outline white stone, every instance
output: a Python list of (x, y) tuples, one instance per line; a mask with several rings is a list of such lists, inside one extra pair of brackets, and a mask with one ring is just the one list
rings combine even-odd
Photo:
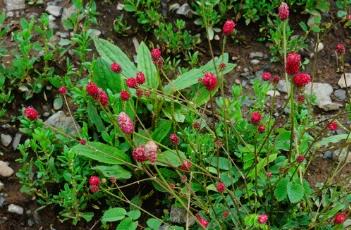
[(179, 7), (176, 12), (176, 14), (181, 15), (182, 15), (186, 16), (190, 13), (191, 9), (188, 3), (185, 3)]
[[(342, 88), (346, 88), (346, 87), (350, 88), (351, 86), (351, 73), (345, 73), (345, 79), (343, 75), (341, 75), (341, 77), (338, 82), (338, 85)], [(346, 83), (345, 81), (346, 79)]]
[(266, 95), (272, 97), (276, 96), (280, 96), (280, 95), (279, 91), (275, 90), (269, 90)]
[[(63, 111), (59, 111), (49, 117), (45, 122), (45, 124), (52, 126), (56, 128), (61, 129), (66, 133), (70, 135), (76, 135), (80, 132), (80, 128), (78, 124), (75, 125), (75, 121), (72, 117), (68, 116), (67, 117)], [(77, 130), (76, 131), (76, 126), (79, 129)]]
[(251, 64), (256, 65), (260, 63), (260, 61), (256, 59), (254, 59), (250, 61)]
[(341, 104), (332, 102), (330, 95), (333, 93), (333, 89), (331, 85), (327, 83), (315, 83), (311, 84), (306, 85), (304, 92), (305, 94), (310, 95), (311, 93), (311, 86), (312, 88), (312, 94), (316, 96), (316, 98), (317, 106), (322, 109), (326, 111), (330, 111), (337, 110), (342, 106)]
[(317, 52), (319, 52), (323, 50), (324, 48), (324, 44), (320, 42), (319, 41), (317, 48)]
[(56, 17), (60, 17), (62, 12), (62, 7), (54, 5), (48, 5), (46, 9), (47, 12), (52, 15)]
[(9, 163), (8, 162), (0, 161), (0, 176), (4, 177), (8, 177), (12, 175), (14, 172), (14, 170), (10, 167), (8, 165)]
[(6, 147), (9, 146), (12, 141), (12, 136), (7, 134), (1, 134), (1, 141), (2, 145)]
[(21, 206), (13, 204), (10, 204), (8, 207), (8, 212), (13, 213), (20, 215), (23, 215), (24, 211), (24, 210)]
[(277, 88), (280, 92), (287, 93), (290, 91), (290, 82), (287, 83), (287, 85), (285, 80), (279, 80), (279, 83), (277, 84)]
[(249, 57), (251, 58), (249, 59), (259, 58), (263, 58), (264, 56), (265, 55), (261, 52), (250, 52)]
[(6, 8), (7, 11), (22, 10), (26, 9), (25, 8), (25, 0), (5, 0)]
[(16, 134), (13, 140), (12, 146), (14, 150), (16, 150), (20, 142), (22, 135), (21, 133), (16, 133)]

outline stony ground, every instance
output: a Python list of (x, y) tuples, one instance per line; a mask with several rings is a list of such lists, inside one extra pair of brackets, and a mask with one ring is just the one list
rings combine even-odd
[[(26, 197), (19, 192), (20, 186), (14, 174), (19, 167), (15, 160), (19, 155), (16, 150), (18, 145), (26, 139), (18, 130), (17, 123), (8, 118), (0, 121), (0, 225), (0, 229), (74, 229), (67, 224), (61, 224), (55, 217), (56, 210), (47, 207), (44, 211), (35, 210), (39, 208), (30, 197)], [(346, 87), (351, 87), (351, 72), (345, 74), (346, 83), (340, 73), (336, 73), (336, 57), (333, 49), (338, 41), (344, 41), (349, 48), (351, 46), (351, 42), (344, 33), (340, 37), (340, 33), (331, 33), (319, 44), (318, 77), (313, 84), (305, 88), (305, 93), (313, 92), (317, 97), (316, 116), (320, 119), (330, 116), (343, 110), (346, 98)], [(230, 84), (240, 84), (249, 90), (253, 79), (260, 78), (262, 71), (270, 71), (275, 74), (282, 73), (282, 64), (271, 64), (270, 60), (268, 44), (250, 42), (238, 46), (230, 45), (229, 51), (232, 61), (238, 64), (236, 70), (226, 78)], [(56, 31), (55, 39), (57, 43), (63, 43), (70, 33), (64, 30), (61, 23), (62, 19), (67, 18), (75, 10), (68, 1), (60, 0), (49, 1), (45, 4), (40, 6), (27, 6), (23, 0), (0, 0), (0, 9), (5, 7), (10, 23), (18, 23), (19, 17), (37, 17), (40, 13), (45, 11), (50, 14), (50, 27)], [(308, 178), (313, 184), (324, 181), (335, 163), (348, 152), (326, 150), (313, 162), (309, 172)], [(95, 35), (109, 37), (116, 41), (119, 46), (133, 54), (135, 45), (139, 39), (143, 39), (142, 35), (137, 35), (131, 39), (120, 39), (113, 37), (112, 29), (104, 25), (112, 22), (121, 5), (108, 9), (98, 4), (100, 12), (104, 12), (99, 20), (103, 25), (103, 30), (94, 30)], [(42, 118), (53, 125), (68, 130), (75, 130), (72, 126), (73, 122), (62, 110), (62, 105), (55, 104), (51, 101), (39, 100), (35, 106), (42, 108), (43, 114)], [(269, 96), (278, 96), (278, 102), (285, 98), (288, 88), (284, 80), (280, 80), (276, 91), (270, 91)], [(240, 24), (238, 29), (244, 38), (244, 40), (251, 41), (255, 40), (256, 32)], [(179, 4), (175, 14), (184, 15), (188, 8)], [(351, 172), (351, 167), (347, 166), (344, 170), (341, 178), (349, 176)], [(306, 50), (305, 56), (313, 57), (312, 48)], [(350, 128), (350, 122), (345, 120), (345, 125)], [(219, 46), (218, 41), (214, 40), (214, 47)], [(8, 108), (12, 111), (18, 112), (18, 108)], [(347, 62), (346, 72), (351, 70)], [(247, 100), (247, 106), (255, 102)], [(47, 87), (46, 92), (51, 92), (51, 87)], [(340, 128), (337, 133), (345, 133)], [(204, 50), (208, 48), (204, 45)]]

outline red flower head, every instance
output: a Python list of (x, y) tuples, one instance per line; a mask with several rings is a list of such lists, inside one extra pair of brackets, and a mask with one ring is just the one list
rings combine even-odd
[(105, 107), (106, 106), (108, 105), (109, 101), (109, 100), (108, 96), (104, 90), (100, 89), (99, 90), (98, 99), (101, 105)]
[(347, 214), (342, 212), (341, 213), (337, 213), (334, 218), (334, 223), (337, 224), (343, 224), (345, 221), (347, 217)]
[(133, 159), (137, 162), (143, 162), (149, 159), (148, 158), (148, 157), (145, 151), (145, 149), (144, 145), (138, 147), (133, 150), (132, 155)]
[(293, 78), (293, 83), (294, 81), (295, 86), (300, 87), (302, 87), (306, 85), (311, 82), (311, 78), (309, 74), (305, 73), (297, 73), (299, 74), (295, 74)]
[(336, 51), (338, 55), (342, 55), (346, 53), (346, 49), (344, 45), (345, 44), (339, 43), (336, 45)]
[(302, 163), (305, 159), (306, 158), (302, 155), (298, 155), (300, 156), (297, 156), (296, 160), (298, 163)]
[(181, 170), (185, 171), (189, 171), (192, 165), (192, 163), (190, 161), (184, 160), (181, 166), (180, 167)]
[(278, 84), (280, 79), (281, 78), (277, 75), (274, 75), (272, 78), (272, 83), (274, 84)]
[(263, 72), (261, 76), (262, 78), (262, 80), (267, 81), (269, 81), (270, 80), (272, 76), (270, 72)]
[(206, 229), (209, 223), (209, 222), (198, 214), (197, 213), (196, 217), (202, 227)]
[(300, 66), (301, 60), (301, 56), (297, 53), (293, 52), (288, 54), (285, 68), (287, 73), (290, 75), (294, 75), (294, 74), (298, 73)]
[(174, 145), (178, 145), (179, 143), (179, 138), (176, 133), (172, 133), (169, 137), (170, 142)]
[(111, 70), (116, 73), (121, 73), (122, 71), (122, 69), (120, 65), (116, 63), (112, 63), (111, 66)]
[(136, 94), (138, 98), (141, 98), (143, 96), (144, 92), (144, 90), (140, 88), (137, 88), (136, 90)]
[(258, 216), (258, 222), (261, 224), (265, 224), (268, 220), (268, 216), (266, 214), (262, 214)]
[(128, 134), (130, 134), (134, 132), (134, 125), (132, 121), (128, 115), (124, 112), (121, 112), (118, 116), (118, 122), (119, 126), (123, 133)]
[(251, 116), (251, 123), (256, 124), (257, 124), (261, 121), (262, 117), (262, 115), (258, 112), (256, 111), (252, 113)]
[(86, 144), (86, 140), (84, 139), (80, 139), (79, 142), (81, 145), (85, 145)]
[(28, 119), (33, 121), (34, 120), (38, 119), (39, 115), (39, 114), (36, 109), (31, 106), (27, 107), (24, 110), (24, 116)]
[(223, 212), (223, 218), (227, 218), (229, 216), (229, 212), (230, 211), (226, 210), (224, 211)]
[(260, 133), (264, 133), (265, 131), (265, 126), (263, 125), (259, 125), (258, 128), (258, 132)]
[(336, 131), (338, 129), (338, 125), (336, 121), (330, 121), (332, 122), (328, 123), (327, 128), (331, 131)]
[(94, 185), (90, 185), (89, 188), (92, 193), (95, 193), (99, 191), (99, 186)]
[(215, 75), (212, 73), (208, 72), (204, 74), (203, 78), (199, 79), (201, 80), (203, 85), (210, 91), (215, 89), (217, 85), (217, 79), (216, 75)]
[(130, 96), (129, 92), (125, 90), (122, 90), (120, 93), (120, 97), (122, 101), (126, 101), (129, 100)]
[(351, 14), (349, 14), (348, 16), (347, 14), (347, 19), (350, 20), (351, 20)]
[(194, 129), (199, 130), (201, 128), (201, 124), (197, 121), (195, 121), (192, 125)]
[(95, 83), (91, 82), (89, 82), (86, 87), (86, 90), (89, 95), (93, 97), (96, 97), (98, 95), (99, 91), (99, 89)]
[(216, 188), (219, 193), (223, 193), (224, 192), (226, 187), (224, 183), (222, 182), (218, 182), (216, 186)]
[(100, 182), (100, 180), (98, 176), (91, 176), (89, 179), (89, 185), (92, 186), (99, 186)]
[(304, 104), (305, 96), (303, 95), (298, 95), (297, 98), (298, 103), (302, 104), (303, 102)]
[(278, 12), (279, 18), (283, 21), (287, 19), (288, 19), (289, 15), (289, 9), (288, 5), (284, 2), (282, 2), (278, 10)]
[(157, 144), (153, 141), (148, 141), (145, 145), (144, 147), (145, 153), (148, 159), (151, 163), (155, 163), (157, 158), (157, 152), (158, 148)]
[(154, 61), (160, 59), (161, 57), (161, 50), (159, 48), (155, 48), (151, 50), (151, 54), (152, 58)]
[(223, 32), (225, 36), (229, 36), (234, 31), (236, 24), (233, 20), (228, 20), (224, 23), (223, 28)]
[(137, 84), (144, 84), (145, 80), (145, 76), (143, 72), (138, 72), (136, 75), (136, 80)]
[(126, 78), (126, 83), (129, 88), (136, 88), (137, 86), (137, 80), (134, 78), (128, 78), (127, 80)]
[(67, 93), (67, 88), (65, 86), (61, 86), (58, 90), (58, 92), (62, 95), (66, 95)]

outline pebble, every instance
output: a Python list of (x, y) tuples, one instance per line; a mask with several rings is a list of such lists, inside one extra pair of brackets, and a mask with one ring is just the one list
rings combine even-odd
[(254, 59), (250, 61), (251, 64), (256, 65), (260, 63), (260, 60), (256, 59)]
[(324, 48), (324, 44), (321, 42), (319, 42), (317, 48), (317, 52), (319, 52), (323, 50)]
[[(186, 209), (182, 208), (178, 208), (178, 207), (173, 206), (171, 207), (170, 216), (170, 221), (173, 223), (181, 224), (186, 223), (187, 213)], [(190, 215), (189, 216), (189, 225), (193, 225), (195, 223), (195, 219)]]
[(46, 9), (47, 12), (52, 15), (56, 17), (60, 17), (62, 13), (62, 7), (54, 5), (48, 5)]
[(57, 29), (58, 27), (56, 23), (55, 22), (55, 17), (51, 15), (48, 16), (49, 20), (49, 28), (52, 29)]
[(24, 211), (24, 210), (21, 206), (13, 204), (10, 204), (8, 207), (8, 212), (13, 213), (20, 215), (23, 215)]
[(4, 182), (3, 184), (0, 180), (0, 190), (1, 192), (4, 188)]
[(332, 102), (331, 98), (330, 97), (333, 92), (333, 89), (331, 85), (327, 83), (316, 83), (318, 82), (306, 85), (304, 92), (308, 96), (311, 92), (311, 86), (312, 88), (312, 92), (316, 97), (317, 106), (325, 111), (330, 111), (337, 110), (342, 106), (341, 104)]
[(8, 147), (12, 141), (12, 136), (7, 134), (1, 134), (1, 142), (3, 146)]
[(333, 157), (334, 153), (331, 151), (326, 151), (325, 153), (324, 151), (323, 158), (324, 159), (333, 159)]
[(18, 146), (20, 143), (22, 136), (22, 134), (20, 133), (16, 133), (16, 134), (15, 136), (12, 144), (13, 150), (16, 150)]
[(346, 99), (346, 91), (342, 89), (338, 89), (334, 91), (334, 95), (338, 100), (343, 101)]
[(25, 8), (25, 0), (5, 0), (6, 5), (5, 8), (6, 6), (6, 11), (7, 11), (24, 10)]
[(263, 58), (264, 56), (265, 55), (261, 52), (250, 52), (249, 57), (251, 58), (249, 59), (259, 58)]
[(179, 7), (176, 12), (176, 14), (181, 15), (188, 16), (190, 14), (191, 10), (191, 9), (188, 3), (185, 3)]
[(8, 162), (0, 161), (0, 176), (4, 177), (8, 177), (12, 175), (14, 172), (14, 170), (10, 167), (8, 165), (9, 163)]
[(279, 91), (275, 90), (269, 90), (266, 94), (266, 95), (271, 97), (276, 96), (280, 96), (280, 95)]
[(277, 88), (280, 92), (287, 93), (290, 91), (290, 82), (287, 83), (287, 85), (285, 80), (279, 80), (279, 83), (277, 84)]
[(5, 205), (6, 201), (5, 196), (4, 198), (3, 194), (0, 194), (0, 208), (1, 208)]
[[(338, 85), (342, 88), (347, 88), (345, 87), (350, 88), (351, 86), (351, 73), (345, 73), (345, 79), (343, 75), (341, 75), (340, 80), (339, 78)], [(346, 83), (345, 81), (346, 79)]]
[(78, 133), (77, 131), (74, 123), (75, 123), (74, 119), (72, 117), (68, 116), (67, 117), (63, 111), (59, 111), (49, 117), (45, 122), (45, 124), (47, 124), (63, 130), (66, 133), (70, 135), (75, 135), (79, 133), (80, 132), (80, 128), (78, 124), (76, 124), (78, 128)]

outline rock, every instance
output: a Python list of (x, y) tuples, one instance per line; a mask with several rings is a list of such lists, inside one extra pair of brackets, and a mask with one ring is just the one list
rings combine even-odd
[(287, 83), (287, 85), (285, 80), (279, 80), (279, 83), (277, 84), (277, 88), (280, 92), (287, 93), (290, 91), (290, 82)]
[(335, 155), (334, 155), (340, 162), (344, 162), (346, 159), (346, 163), (350, 163), (351, 161), (351, 152), (347, 150), (349, 149), (347, 148), (342, 148), (344, 149), (339, 149), (334, 152)]
[(57, 97), (56, 97), (53, 102), (53, 106), (54, 110), (60, 110), (63, 106), (63, 100), (61, 96)]
[(1, 209), (4, 205), (6, 201), (5, 197), (1, 194), (0, 195), (0, 207)]
[(122, 9), (123, 11), (124, 5), (125, 4), (120, 3), (118, 3), (117, 6), (117, 10), (121, 11)]
[(179, 9), (180, 5), (179, 3), (175, 3), (169, 6), (169, 11), (177, 11), (175, 10)]
[(176, 14), (181, 15), (188, 16), (190, 14), (191, 10), (191, 9), (188, 3), (185, 3), (179, 7), (176, 12)]
[(70, 33), (64, 32), (60, 32), (58, 31), (57, 30), (56, 35), (62, 38), (68, 38), (69, 34)]
[(12, 175), (14, 172), (14, 170), (10, 167), (8, 165), (9, 163), (8, 162), (0, 161), (0, 176), (4, 177), (8, 177)]
[(56, 128), (61, 129), (66, 133), (70, 135), (76, 135), (80, 132), (80, 128), (78, 124), (76, 124), (78, 129), (78, 132), (77, 132), (75, 124), (75, 120), (71, 117), (66, 116), (64, 112), (63, 111), (59, 111), (49, 117), (45, 122), (45, 124), (50, 125)]
[(4, 185), (0, 180), (0, 190), (1, 192), (4, 188)]
[(334, 155), (335, 154), (331, 151), (327, 151), (323, 153), (323, 159), (333, 159)]
[(220, 39), (220, 37), (217, 33), (214, 37), (214, 41), (215, 40), (219, 41)]
[(269, 97), (279, 96), (280, 96), (280, 95), (279, 91), (275, 90), (269, 90), (266, 95), (271, 96)]
[(5, 5), (6, 11), (10, 11), (23, 10), (25, 9), (25, 0), (5, 0), (6, 7)]
[(13, 213), (20, 215), (23, 215), (24, 211), (24, 209), (20, 206), (14, 204), (10, 204), (8, 207), (8, 212)]
[(250, 61), (251, 64), (256, 65), (260, 63), (260, 60), (256, 59), (254, 59)]
[(324, 48), (324, 44), (321, 42), (319, 42), (317, 48), (317, 52), (319, 52), (323, 50)]
[(337, 110), (342, 106), (341, 104), (332, 102), (330, 96), (333, 92), (333, 89), (331, 85), (327, 83), (313, 83), (313, 86), (310, 82), (310, 84), (306, 85), (304, 92), (305, 94), (309, 95), (311, 92), (311, 86), (312, 88), (312, 94), (316, 95), (317, 106), (325, 111), (330, 111)]
[[(173, 223), (179, 224), (183, 224), (186, 223), (187, 217), (187, 213), (186, 209), (182, 208), (178, 208), (178, 207), (173, 206), (171, 207), (170, 216), (170, 221)], [(189, 225), (193, 225), (195, 223), (195, 219), (189, 214)]]
[(87, 32), (90, 36), (95, 37), (99, 37), (102, 33), (100, 30), (94, 29), (88, 29), (88, 32)]
[(48, 16), (49, 22), (49, 28), (52, 29), (57, 29), (58, 27), (55, 21), (55, 17), (51, 15)]
[(334, 95), (338, 100), (343, 101), (346, 99), (346, 91), (342, 89), (338, 89), (334, 91)]
[[(338, 85), (342, 88), (351, 87), (351, 73), (345, 73), (345, 79), (343, 75), (341, 77), (338, 82)], [(346, 79), (346, 83), (345, 81)]]
[(16, 133), (16, 134), (15, 136), (12, 144), (13, 150), (16, 150), (21, 140), (22, 136), (22, 134), (20, 133)]
[(8, 147), (12, 141), (12, 136), (7, 134), (1, 134), (1, 142), (3, 146)]
[(62, 7), (60, 6), (52, 5), (48, 5), (46, 9), (47, 12), (52, 15), (56, 17), (60, 17), (62, 13)]
[(261, 52), (250, 52), (249, 57), (250, 59), (259, 58), (263, 58), (264, 56), (265, 55)]

